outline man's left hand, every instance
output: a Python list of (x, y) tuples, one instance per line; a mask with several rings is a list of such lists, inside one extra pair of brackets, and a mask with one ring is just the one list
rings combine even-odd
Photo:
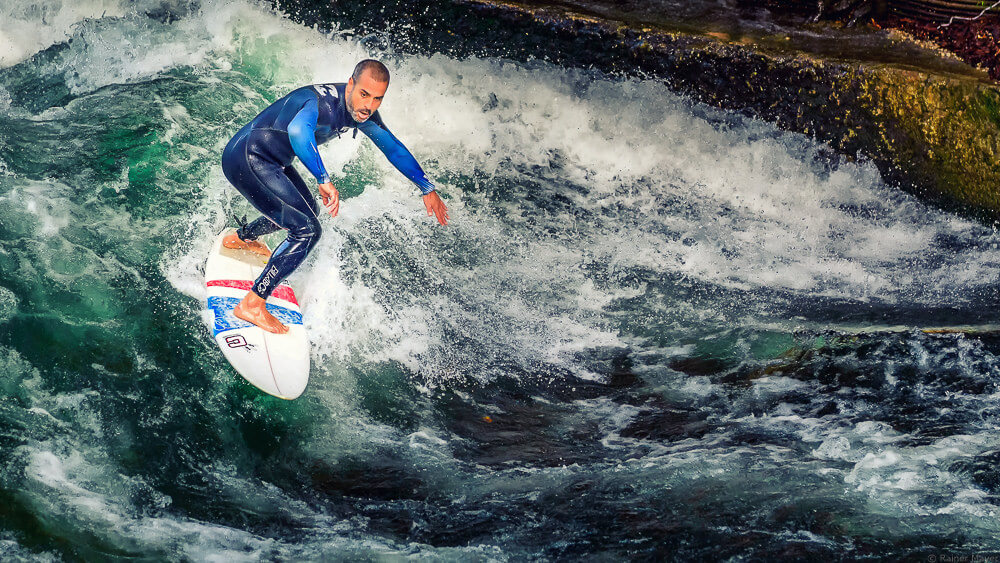
[(435, 190), (422, 196), (427, 212), (428, 216), (435, 215), (440, 225), (447, 225), (449, 218), (446, 206)]

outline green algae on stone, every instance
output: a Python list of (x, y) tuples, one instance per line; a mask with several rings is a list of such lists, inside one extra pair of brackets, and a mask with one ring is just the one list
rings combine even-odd
[(968, 212), (995, 220), (1000, 219), (1000, 139), (996, 111), (1000, 93), (995, 86), (972, 81), (890, 69), (869, 70), (861, 83), (860, 109), (866, 110), (865, 118), (879, 133), (876, 144), (869, 148), (873, 158), (887, 160), (914, 184), (910, 186), (930, 196), (965, 208)]

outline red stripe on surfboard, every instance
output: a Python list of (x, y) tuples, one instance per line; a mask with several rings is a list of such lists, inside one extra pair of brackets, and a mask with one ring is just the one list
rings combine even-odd
[[(212, 280), (207, 282), (207, 287), (224, 287), (250, 291), (252, 286), (252, 282), (248, 280)], [(290, 302), (297, 306), (299, 305), (291, 287), (286, 285), (279, 285), (272, 291), (272, 296)]]

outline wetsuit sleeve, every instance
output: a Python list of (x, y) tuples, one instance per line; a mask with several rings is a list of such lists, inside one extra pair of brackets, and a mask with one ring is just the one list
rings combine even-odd
[(320, 184), (329, 182), (330, 178), (321, 160), (315, 138), (315, 134), (318, 118), (318, 101), (314, 98), (307, 101), (291, 120), (287, 128), (290, 143), (296, 155)]
[(418, 187), (424, 195), (434, 191), (434, 186), (427, 178), (424, 172), (413, 156), (401, 142), (390, 133), (376, 111), (371, 118), (357, 126), (365, 135), (369, 137), (395, 167)]

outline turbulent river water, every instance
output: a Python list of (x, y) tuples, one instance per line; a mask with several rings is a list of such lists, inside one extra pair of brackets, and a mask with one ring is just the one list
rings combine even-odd
[[(347, 29), (324, 34), (245, 0), (166, 5), (161, 2), (5, 0), (0, 9), (0, 560), (390, 560), (412, 556), (449, 560), (646, 559), (964, 555), (1000, 550), (1000, 392), (1000, 338), (984, 334), (928, 334), (905, 327), (993, 324), (1000, 285), (1000, 237), (993, 230), (928, 206), (883, 182), (873, 165), (844, 161), (810, 138), (694, 103), (655, 81), (621, 78), (534, 62), (372, 52)], [(343, 195), (340, 217), (324, 219), (324, 238), (294, 278), (312, 337), (312, 380), (303, 397), (291, 403), (263, 395), (240, 380), (215, 348), (203, 315), (203, 263), (215, 232), (250, 208), (221, 175), (220, 153), (231, 135), (271, 101), (303, 83), (344, 81), (357, 59), (380, 56), (394, 72), (382, 114), (446, 196), (454, 223), (443, 229), (426, 216), (416, 190), (361, 136), (329, 142), (320, 151)]]

